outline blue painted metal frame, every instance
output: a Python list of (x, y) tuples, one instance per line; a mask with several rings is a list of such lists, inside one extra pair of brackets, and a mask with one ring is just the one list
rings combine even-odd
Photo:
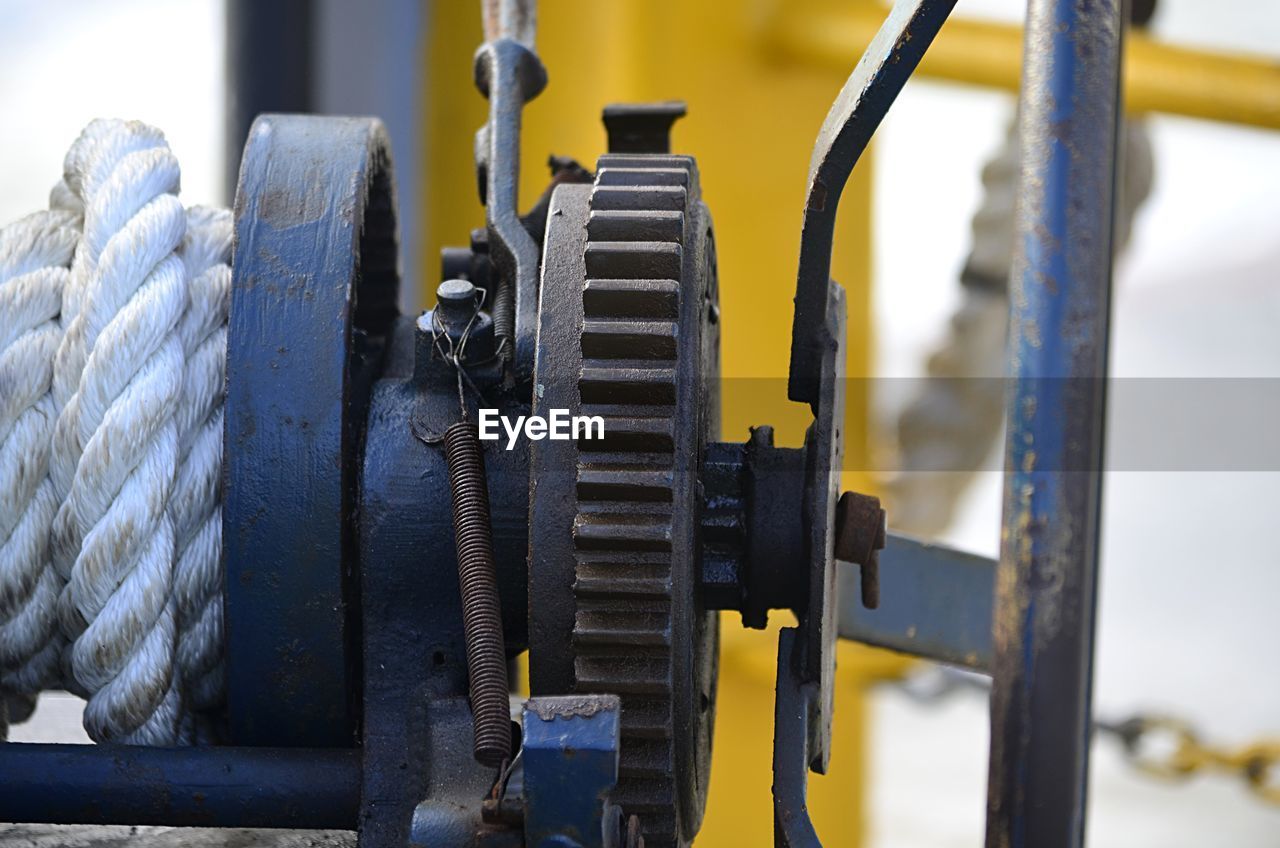
[(225, 611), (230, 735), (235, 744), (334, 747), (354, 745), (359, 705), (358, 562), (354, 516), (362, 430), (369, 389), (396, 308), (398, 285), (395, 214), (388, 140), (375, 119), (265, 115), (255, 121), (245, 148), (237, 196), (225, 411), (223, 544), (227, 573)]
[(860, 576), (857, 566), (840, 564), (840, 600), (839, 631), (840, 637), (982, 672), (990, 671), (995, 564), (992, 559), (890, 533), (880, 557), (881, 603), (874, 611), (861, 605), (859, 593)]
[(1011, 392), (1008, 403), (1002, 548), (996, 583), (991, 744), (986, 843), (989, 848), (1066, 848), (1083, 844), (1088, 752), (1112, 255), (1112, 221), (1124, 0), (1029, 0), (1020, 119), (1021, 175), (1011, 287)]
[(81, 745), (0, 743), (0, 821), (69, 824), (112, 824), (223, 827), (355, 829), (360, 792), (360, 758), (355, 749), (289, 749), (216, 747), (152, 748), (112, 745)]
[(526, 702), (524, 710), (522, 762), (525, 815), (525, 844), (530, 848), (613, 848), (620, 830), (620, 812), (607, 800), (619, 777), (621, 702), (617, 695), (534, 697)]

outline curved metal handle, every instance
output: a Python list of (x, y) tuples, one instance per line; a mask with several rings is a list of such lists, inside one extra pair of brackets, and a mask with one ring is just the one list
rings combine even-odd
[(829, 279), (836, 213), (841, 193), (858, 158), (954, 6), (956, 0), (899, 0), (840, 92), (820, 130), (811, 160), (797, 283), (788, 392), (790, 399), (811, 404), (815, 419), (807, 437), (806, 506), (810, 579), (807, 606), (799, 629), (784, 629), (780, 635), (775, 729), (774, 780), (775, 846), (814, 848), (821, 845), (805, 806), (807, 771), (825, 771), (830, 752), (830, 725), (833, 709), (835, 617), (834, 532), (836, 499), (843, 448), (845, 303), (842, 290)]
[(827, 321), (828, 288), (836, 214), (840, 196), (852, 170), (878, 126), (954, 7), (956, 0), (898, 0), (840, 92), (818, 133), (810, 164), (795, 301), (788, 393), (791, 400), (812, 404), (816, 411), (822, 350), (830, 344)]

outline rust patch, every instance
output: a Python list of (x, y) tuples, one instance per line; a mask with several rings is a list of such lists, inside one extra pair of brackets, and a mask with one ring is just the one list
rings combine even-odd
[(815, 178), (809, 193), (807, 208), (813, 211), (825, 211), (827, 195), (827, 188), (820, 178)]
[(526, 701), (526, 708), (537, 715), (542, 721), (549, 721), (558, 718), (591, 717), (607, 709), (619, 709), (620, 701), (614, 696), (564, 696), (552, 699), (532, 698)]

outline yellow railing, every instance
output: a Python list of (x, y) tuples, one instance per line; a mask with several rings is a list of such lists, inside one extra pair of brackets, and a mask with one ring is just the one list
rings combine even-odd
[[(1124, 91), (1126, 108), (1133, 113), (1156, 112), (1280, 130), (1280, 60), (1220, 53), (1165, 44), (1133, 31), (1126, 40)], [(1017, 93), (1021, 76), (1023, 32), (1019, 26), (956, 17), (946, 24), (917, 71), (924, 77), (997, 88)], [(883, 22), (885, 11), (874, 6), (854, 4), (847, 11), (801, 14), (783, 11), (761, 31), (767, 47), (791, 61), (812, 62), (846, 71)]]

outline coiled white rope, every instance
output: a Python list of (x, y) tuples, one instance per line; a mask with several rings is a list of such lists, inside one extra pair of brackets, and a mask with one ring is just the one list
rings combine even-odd
[(223, 407), (228, 310), (231, 282), (232, 215), (229, 210), (195, 206), (187, 212), (187, 234), (181, 249), (189, 286), (189, 306), (177, 329), (186, 361), (183, 389), (177, 411), (180, 463), (168, 506), (176, 541), (174, 591), (178, 613), (177, 663), (182, 675), (183, 690), (192, 710), (208, 711), (218, 706), (223, 697), (222, 526), (219, 492), (223, 443)]
[[(54, 634), (39, 644), (43, 662), (61, 651), (61, 684), (89, 699), (83, 723), (94, 740), (169, 746), (197, 734), (193, 711), (216, 707), (221, 693), (220, 519), (221, 410), (231, 227), (229, 212), (207, 209), (184, 210), (178, 199), (179, 165), (160, 132), (137, 122), (95, 121), (75, 140), (64, 162), (64, 187), (55, 190), (53, 203), (64, 220), (83, 208), (82, 228), (67, 272), (69, 252), (38, 257), (60, 274), (59, 301), (47, 293), (39, 308), (22, 313), (17, 296), (0, 300), (0, 327), (18, 327), (41, 342), (0, 344), (5, 356), (17, 349), (34, 375), (21, 397), (24, 411), (39, 408), (43, 429), (27, 426), (13, 450), (44, 459), (0, 480), (0, 531), (31, 511), (31, 529), (17, 539), (15, 557), (0, 559), (0, 660), (9, 668), (37, 639), (6, 638), (7, 627), (25, 635), (36, 628), (21, 621), (58, 621), (65, 649)], [(50, 685), (55, 672), (26, 657), (27, 676), (3, 684), (17, 692)], [(6, 587), (32, 584), (29, 574), (41, 575), (43, 592), (12, 593), (30, 599), (22, 606), (8, 602)], [(15, 250), (34, 238), (14, 229)]]
[(70, 211), (38, 212), (0, 229), (0, 688), (19, 695), (31, 695), (56, 682), (61, 641), (54, 612), (61, 582), (49, 559), (49, 531), (59, 502), (47, 474), (52, 434), (57, 411), (51, 393), (53, 361), (62, 333), (57, 321), (74, 249), (79, 237), (79, 215)]

